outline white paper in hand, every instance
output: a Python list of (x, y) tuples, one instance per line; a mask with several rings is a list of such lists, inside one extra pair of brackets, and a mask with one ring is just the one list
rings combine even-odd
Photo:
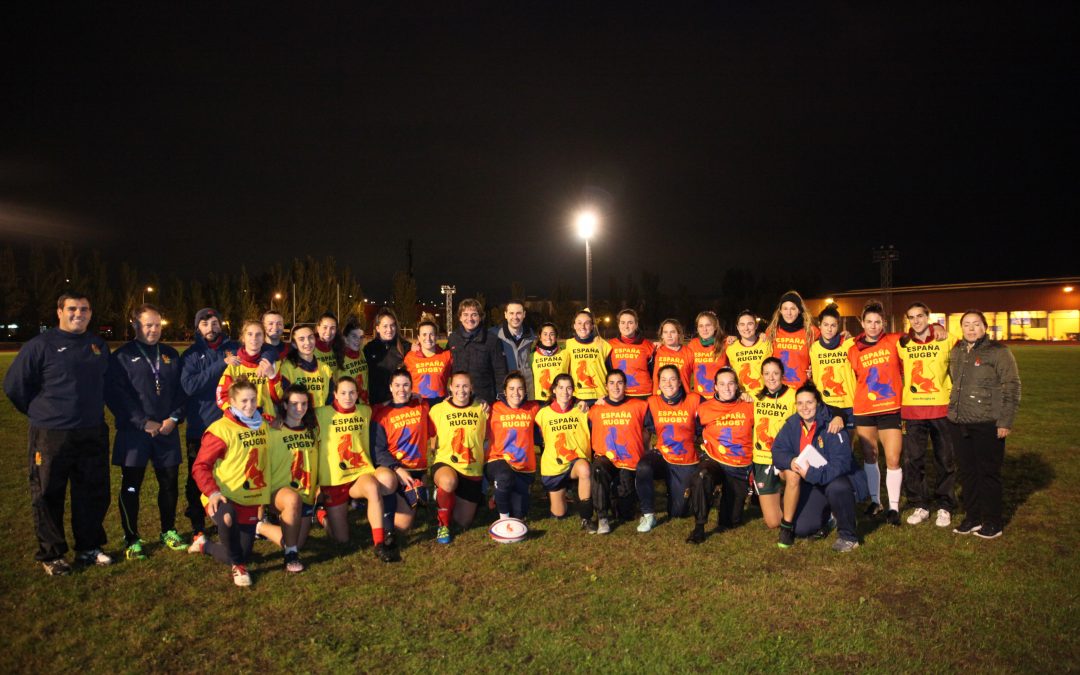
[(809, 467), (819, 468), (825, 466), (827, 462), (826, 458), (811, 444), (807, 444), (802, 450), (795, 461), (805, 472)]

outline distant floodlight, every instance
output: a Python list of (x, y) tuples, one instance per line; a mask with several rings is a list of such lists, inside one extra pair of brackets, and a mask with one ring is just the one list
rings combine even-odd
[(575, 223), (578, 234), (581, 238), (588, 240), (594, 236), (599, 223), (599, 218), (595, 211), (586, 209), (578, 212), (575, 218)]

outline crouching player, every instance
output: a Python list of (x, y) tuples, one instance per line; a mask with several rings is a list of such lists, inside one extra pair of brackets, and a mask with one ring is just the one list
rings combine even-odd
[(385, 467), (376, 468), (371, 459), (370, 449), (371, 431), (371, 407), (358, 402), (359, 394), (356, 380), (344, 375), (336, 382), (333, 404), (315, 409), (319, 428), (319, 459), (317, 473), (326, 512), (324, 524), (331, 537), (342, 544), (349, 540), (347, 515), (350, 499), (367, 499), (367, 518), (372, 532), (375, 555), (384, 562), (398, 562), (400, 557), (392, 541), (388, 546), (385, 536), (388, 528), (392, 530), (393, 509), (385, 513), (382, 497), (395, 495), (398, 482), (397, 476)]
[(431, 408), (429, 413), (435, 432), (430, 444), (435, 453), (433, 471), (436, 493), (438, 529), (436, 541), (441, 544), (451, 544), (450, 518), (462, 528), (467, 528), (471, 524), (483, 495), (481, 484), (485, 454), (487, 415), (484, 410), (484, 403), (473, 396), (471, 378), (467, 372), (457, 371), (450, 376), (450, 397)]
[(572, 480), (577, 480), (578, 508), (582, 529), (590, 533), (597, 533), (597, 528), (593, 521), (593, 503), (591, 497), (591, 452), (587, 413), (582, 411), (577, 405), (573, 395), (574, 385), (573, 379), (567, 374), (559, 374), (552, 381), (552, 399), (548, 405), (540, 409), (536, 416), (536, 424), (540, 429), (543, 447), (541, 459), (541, 481), (544, 488), (549, 493), (551, 514), (557, 518), (565, 517), (567, 511), (566, 490)]
[(733, 528), (740, 524), (752, 466), (752, 441), (754, 418), (754, 402), (742, 399), (736, 372), (725, 365), (715, 375), (713, 396), (702, 404), (698, 411), (705, 453), (691, 482), (690, 491), (691, 508), (695, 516), (695, 527), (686, 541), (697, 545), (705, 540), (705, 527), (715, 488), (720, 488), (717, 530)]
[(534, 401), (526, 401), (527, 387), (524, 376), (518, 371), (512, 371), (503, 382), (504, 401), (498, 401), (492, 406), (488, 423), (488, 436), (490, 442), (485, 470), (486, 475), (494, 487), (494, 496), (500, 519), (510, 517), (524, 520), (528, 513), (530, 488), (533, 483), (536, 466), (535, 448), (536, 436), (534, 421), (541, 405)]
[(245, 567), (253, 546), (260, 507), (268, 503), (271, 491), (267, 481), (268, 459), (268, 425), (257, 406), (258, 393), (255, 386), (242, 376), (231, 383), (228, 389), (229, 405), (222, 418), (211, 424), (202, 437), (200, 449), (192, 468), (193, 476), (203, 496), (202, 500), (207, 514), (217, 526), (220, 542), (210, 541), (200, 533), (189, 548), (190, 553), (204, 553), (231, 567), (232, 579), (237, 586), (251, 586), (251, 577)]
[(592, 433), (593, 466), (592, 487), (593, 502), (599, 515), (597, 532), (604, 535), (610, 531), (610, 520), (613, 502), (619, 519), (628, 521), (632, 518), (635, 492), (641, 504), (642, 517), (637, 528), (639, 532), (649, 532), (655, 524), (654, 491), (652, 468), (648, 463), (639, 463), (645, 452), (644, 422), (649, 413), (648, 403), (643, 399), (626, 397), (626, 375), (622, 370), (616, 369), (608, 373), (606, 381), (607, 397), (589, 410), (588, 417)]
[(269, 428), (269, 453), (271, 498), (269, 508), (277, 517), (281, 524), (272, 524), (264, 520), (257, 524), (256, 533), (267, 538), (284, 549), (285, 570), (294, 573), (303, 571), (304, 567), (300, 560), (299, 551), (305, 543), (310, 529), (317, 489), (317, 465), (318, 447), (317, 426), (309, 392), (303, 385), (293, 383), (284, 391), (282, 423), (278, 428)]
[[(373, 446), (377, 464), (394, 472), (398, 481), (396, 494), (384, 498), (384, 512), (393, 514), (393, 529), (406, 532), (413, 524), (416, 507), (427, 504), (427, 487), (424, 481), (427, 471), (430, 420), (428, 402), (412, 396), (412, 375), (403, 367), (392, 372), (390, 379), (391, 401), (375, 406), (372, 424), (373, 432)], [(393, 530), (387, 530), (388, 541), (393, 535)]]

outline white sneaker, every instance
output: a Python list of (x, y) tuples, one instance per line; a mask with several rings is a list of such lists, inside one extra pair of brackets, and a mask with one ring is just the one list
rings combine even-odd
[(191, 545), (187, 549), (188, 553), (193, 554), (199, 554), (203, 553), (206, 542), (207, 544), (207, 539), (205, 535), (199, 532), (194, 538)]
[(920, 507), (915, 509), (907, 519), (907, 523), (910, 525), (918, 525), (928, 520), (930, 514), (928, 510)]
[(76, 564), (84, 566), (107, 566), (113, 564), (114, 560), (100, 549), (95, 548), (77, 553), (75, 560)]
[(651, 531), (655, 525), (656, 521), (655, 514), (649, 513), (651, 514), (643, 514), (637, 527), (637, 531), (641, 533), (646, 533)]
[(945, 509), (940, 509), (937, 511), (935, 525), (938, 527), (949, 527), (951, 524), (951, 513)]
[(249, 574), (244, 565), (233, 565), (231, 569), (231, 575), (235, 585), (241, 587), (246, 587), (250, 586), (252, 582)]
[(606, 518), (600, 518), (598, 522), (597, 529), (597, 534), (608, 534), (611, 532), (610, 521)]

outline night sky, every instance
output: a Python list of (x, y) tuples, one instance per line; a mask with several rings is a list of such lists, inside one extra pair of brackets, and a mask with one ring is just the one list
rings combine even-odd
[(297, 255), (333, 255), (353, 266), (369, 294), (389, 294), (391, 274), (405, 267), (405, 241), (413, 238), (420, 297), (436, 297), (441, 282), (504, 299), (515, 280), (530, 294), (547, 295), (560, 278), (584, 295), (584, 248), (569, 225), (569, 214), (585, 196), (603, 195), (606, 206), (602, 231), (594, 243), (596, 293), (605, 294), (609, 276), (658, 270), (667, 292), (684, 283), (703, 295), (717, 294), (724, 271), (735, 266), (770, 274), (812, 267), (831, 290), (877, 285), (871, 247), (891, 243), (901, 250), (896, 284), (1075, 275), (1075, 246), (1061, 240), (1077, 224), (1077, 69), (1075, 4), (1015, 3), (1010, 8), (866, 7), (856, 2), (787, 9), (772, 3), (729, 3), (709, 14), (673, 11), (663, 3), (626, 4), (619, 11), (535, 2), (508, 2), (459, 10), (389, 2), (394, 11), (278, 11), (270, 2), (198, 12), (178, 3), (72, 10), (65, 5), (26, 7), (4, 18), (0, 152), (0, 239), (22, 242), (68, 239), (170, 275), (197, 276), (245, 261), (254, 272)]

